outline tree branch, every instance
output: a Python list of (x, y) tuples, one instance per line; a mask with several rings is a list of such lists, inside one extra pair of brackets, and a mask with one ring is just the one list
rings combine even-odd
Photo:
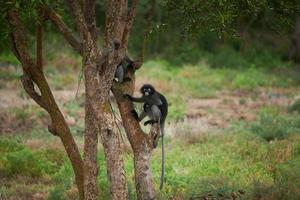
[(85, 41), (89, 42), (91, 41), (88, 41), (92, 39), (87, 26), (86, 23), (85, 18), (83, 14), (82, 6), (81, 6), (79, 1), (75, 0), (66, 0), (67, 3), (75, 20), (76, 27), (80, 34), (83, 40), (87, 40)]
[(142, 46), (140, 56), (141, 62), (144, 62), (144, 58), (145, 50), (147, 45), (148, 39), (152, 29), (152, 23), (154, 10), (155, 8), (156, 0), (152, 0), (151, 3), (151, 5), (148, 11), (146, 12), (145, 17), (147, 21), (147, 26), (144, 34)]
[(46, 110), (47, 110), (47, 106), (45, 101), (43, 100), (41, 95), (38, 94), (35, 90), (33, 82), (28, 75), (25, 74), (21, 76), (21, 81), (24, 88), (28, 95), (39, 105)]
[(43, 69), (43, 51), (42, 53), (43, 46), (42, 42), (43, 38), (43, 28), (41, 23), (43, 22), (39, 21), (37, 25), (36, 38), (37, 42), (36, 40), (36, 64), (38, 68), (42, 71)]
[(92, 36), (94, 42), (95, 41), (96, 43), (97, 39), (97, 29), (96, 25), (95, 8), (95, 0), (85, 0), (83, 6), (83, 11), (86, 23), (87, 23), (88, 29)]
[(63, 35), (64, 37), (67, 41), (73, 48), (75, 51), (81, 55), (83, 55), (83, 53), (82, 42), (76, 38), (68, 27), (63, 21), (59, 15), (52, 9), (48, 7), (44, 6), (44, 9), (49, 18), (52, 22), (58, 29)]
[(125, 49), (126, 47), (127, 49), (128, 43), (129, 35), (132, 28), (134, 19), (136, 15), (137, 6), (138, 4), (138, 0), (133, 0), (132, 3), (132, 5), (130, 10), (127, 16), (126, 24), (124, 30), (122, 38), (122, 43)]

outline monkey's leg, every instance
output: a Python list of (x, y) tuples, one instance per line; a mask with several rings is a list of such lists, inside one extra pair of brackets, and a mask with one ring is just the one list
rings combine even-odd
[(143, 110), (138, 119), (139, 122), (143, 120), (147, 115), (148, 114), (144, 111)]

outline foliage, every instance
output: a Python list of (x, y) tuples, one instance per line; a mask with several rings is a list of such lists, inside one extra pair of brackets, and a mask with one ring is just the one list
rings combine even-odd
[(299, 133), (300, 131), (300, 118), (296, 116), (291, 118), (280, 115), (279, 110), (275, 108), (266, 108), (261, 110), (258, 121), (251, 123), (251, 128), (252, 132), (258, 135), (264, 139), (268, 141), (287, 138), (291, 133)]
[(266, 75), (263, 73), (252, 67), (244, 72), (245, 73), (239, 73), (234, 79), (232, 83), (232, 86), (235, 88), (241, 89), (252, 90), (257, 88), (260, 86), (264, 86), (271, 85), (269, 81), (271, 80), (267, 79), (266, 80)]
[(165, 8), (169, 11), (170, 20), (179, 21), (182, 26), (181, 28), (188, 34), (197, 35), (197, 33), (205, 31), (216, 31), (220, 37), (224, 37), (226, 35), (234, 35), (242, 21), (247, 24), (253, 21), (257, 23), (262, 23), (269, 28), (284, 31), (281, 29), (290, 30), (292, 25), (300, 11), (300, 7), (297, 1), (259, 1), (255, 0), (247, 1), (234, 0), (228, 1), (203, 1), (195, 0), (191, 1), (185, 0), (165, 0), (161, 2)]
[(50, 162), (27, 149), (22, 149), (24, 150), (13, 152), (8, 153), (2, 158), (3, 160), (3, 165), (5, 169), (5, 173), (10, 176), (14, 175), (18, 175), (36, 176), (40, 176), (44, 173), (52, 173), (54, 169), (53, 170), (54, 165)]
[(300, 113), (300, 99), (296, 99), (288, 108), (288, 110), (291, 112), (295, 112), (293, 111)]

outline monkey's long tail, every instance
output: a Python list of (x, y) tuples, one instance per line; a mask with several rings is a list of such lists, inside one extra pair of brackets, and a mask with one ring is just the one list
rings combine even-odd
[(164, 141), (164, 122), (160, 123), (161, 134), (162, 150), (162, 162), (161, 171), (160, 186), (160, 190), (162, 190), (163, 186), (164, 178), (164, 174), (165, 168), (164, 170), (165, 162), (165, 156)]

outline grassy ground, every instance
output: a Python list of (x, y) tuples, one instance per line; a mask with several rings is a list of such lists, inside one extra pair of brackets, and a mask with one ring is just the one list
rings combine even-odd
[[(234, 69), (230, 68), (211, 68), (209, 63), (204, 60), (198, 64), (175, 67), (163, 60), (153, 60), (147, 62), (143, 68), (138, 72), (137, 89), (146, 82), (154, 85), (168, 97), (170, 108), (168, 119), (166, 142), (166, 181), (164, 189), (159, 193), (160, 199), (300, 199), (300, 193), (300, 103), (294, 100), (299, 98), (299, 87), (300, 79), (295, 70), (284, 66), (268, 69), (254, 67)], [(47, 199), (51, 200), (68, 199), (77, 199), (77, 192), (71, 167), (59, 140), (47, 132), (48, 116), (24, 94), (17, 77), (22, 73), (18, 67), (0, 67), (0, 199)], [(82, 93), (82, 84), (78, 86), (78, 79), (81, 75), (79, 68), (80, 61), (61, 54), (60, 63), (52, 62), (47, 63), (46, 73), (57, 100), (65, 115), (80, 149), (83, 147), (84, 115)], [(135, 198), (134, 175), (131, 150), (125, 138), (125, 155), (126, 172), (131, 199)], [(98, 159), (100, 167), (99, 184), (101, 191), (100, 199), (109, 199), (109, 194), (103, 153), (100, 149)], [(152, 170), (156, 188), (158, 189), (160, 172), (161, 150), (159, 146), (153, 153)]]

